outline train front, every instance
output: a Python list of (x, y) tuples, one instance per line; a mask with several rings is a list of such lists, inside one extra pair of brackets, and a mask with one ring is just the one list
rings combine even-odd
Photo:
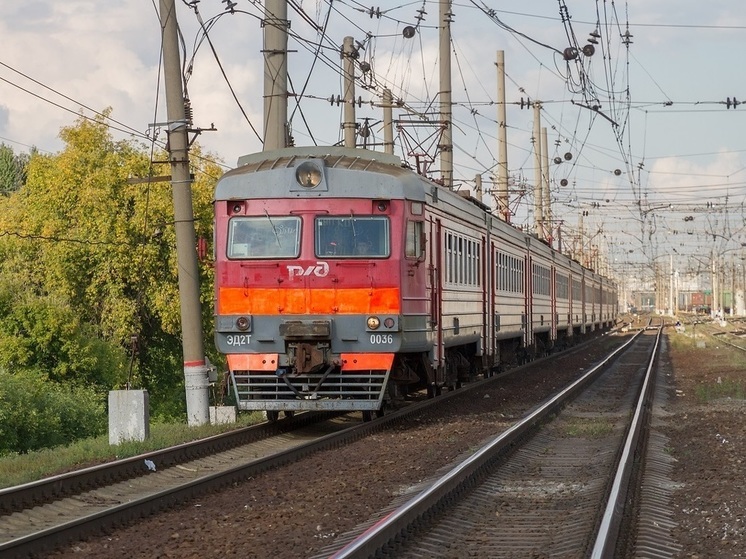
[(231, 386), (240, 410), (265, 410), (270, 420), (297, 410), (359, 410), (368, 415), (381, 408), (394, 357), (401, 344), (401, 294), (400, 289), (401, 219), (403, 201), (383, 196), (387, 182), (395, 182), (395, 178), (370, 172), (351, 157), (296, 156), (297, 149), (243, 157), (238, 168), (223, 176), (216, 187), (215, 210), (216, 280), (216, 345), (227, 356)]

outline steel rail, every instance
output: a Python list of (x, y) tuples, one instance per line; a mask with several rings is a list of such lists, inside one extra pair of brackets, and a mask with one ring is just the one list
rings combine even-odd
[(607, 364), (629, 348), (646, 330), (642, 329), (624, 344), (616, 349), (577, 380), (542, 404), (528, 415), (497, 436), (463, 462), (455, 467), (414, 498), (388, 514), (342, 548), (331, 555), (329, 559), (358, 559), (362, 557), (374, 557), (410, 529), (422, 518), (434, 513), (443, 502), (455, 497), (463, 490), (467, 480), (473, 479), (480, 471), (485, 469), (501, 450), (509, 447), (552, 413), (580, 392), (602, 372)]
[(660, 327), (657, 334), (633, 417), (628, 430), (604, 512), (590, 556), (593, 559), (600, 559), (613, 556), (625, 508), (624, 506), (636, 455), (643, 430), (648, 424), (647, 414), (654, 389), (655, 362), (658, 355), (658, 348), (662, 334), (662, 327)]

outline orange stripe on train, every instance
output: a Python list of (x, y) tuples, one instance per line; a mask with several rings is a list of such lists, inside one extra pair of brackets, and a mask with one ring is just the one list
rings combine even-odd
[[(340, 357), (342, 371), (390, 370), (393, 364), (394, 353), (342, 353)], [(275, 353), (271, 354), (227, 354), (228, 367), (232, 371), (277, 371), (279, 354)]]
[(389, 370), (392, 366), (394, 358), (394, 353), (343, 353), (340, 357), (342, 362), (341, 367), (342, 371), (384, 370)]
[(262, 288), (222, 287), (218, 293), (218, 314), (245, 314), (266, 315), (285, 314), (289, 315), (306, 314), (362, 314), (377, 313), (396, 314), (400, 312), (400, 290), (394, 287), (330, 289)]
[(251, 370), (276, 371), (279, 365), (279, 355), (276, 353), (272, 354), (226, 354), (229, 369), (232, 371), (241, 370)]

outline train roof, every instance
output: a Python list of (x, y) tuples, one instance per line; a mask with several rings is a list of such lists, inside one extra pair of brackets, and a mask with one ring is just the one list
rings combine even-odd
[[(322, 174), (331, 169), (354, 175), (364, 171), (369, 174), (364, 178), (357, 177), (348, 181), (335, 181), (334, 195), (356, 198), (403, 198), (419, 201), (425, 201), (425, 188), (435, 184), (405, 167), (400, 158), (389, 154), (362, 149), (316, 146), (312, 147), (291, 148), (257, 153), (240, 157), (238, 161), (239, 166), (223, 175), (215, 188), (215, 200), (225, 200), (247, 198), (265, 198), (281, 196), (302, 197), (326, 196), (330, 193), (325, 177), (317, 187), (310, 189), (299, 185), (295, 177), (296, 167), (309, 160), (318, 160), (323, 162)], [(274, 173), (271, 182), (248, 178), (253, 174)]]
[(398, 156), (381, 152), (358, 148), (350, 148), (334, 146), (307, 146), (287, 148), (250, 154), (239, 157), (237, 166), (241, 167), (275, 159), (291, 157), (304, 159), (310, 157), (320, 158), (345, 157), (355, 159), (375, 161), (391, 165), (403, 167), (403, 162)]

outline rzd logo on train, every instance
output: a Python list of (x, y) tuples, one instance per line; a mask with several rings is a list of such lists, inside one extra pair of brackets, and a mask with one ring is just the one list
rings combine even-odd
[(291, 280), (297, 277), (305, 277), (313, 275), (319, 277), (326, 277), (329, 272), (329, 265), (325, 262), (318, 262), (305, 268), (301, 266), (291, 265), (287, 266), (289, 279)]

